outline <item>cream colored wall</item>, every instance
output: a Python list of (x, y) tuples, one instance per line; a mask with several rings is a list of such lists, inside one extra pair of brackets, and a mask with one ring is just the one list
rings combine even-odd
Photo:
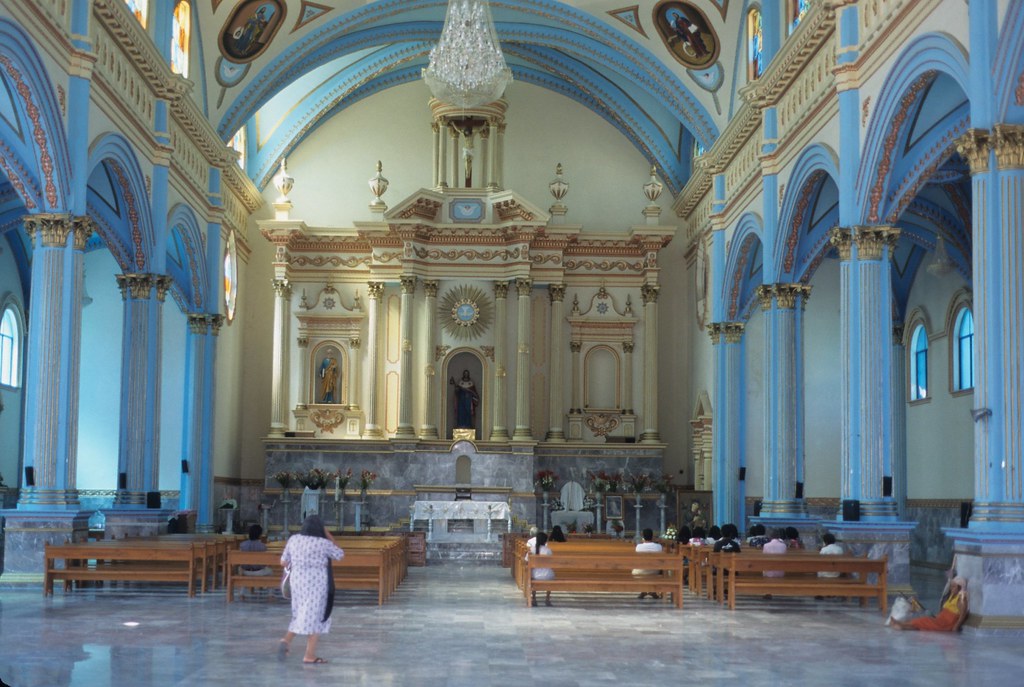
[(662, 439), (666, 444), (664, 467), (666, 473), (673, 475), (675, 485), (693, 484), (690, 421), (698, 393), (691, 390), (692, 367), (694, 359), (694, 344), (690, 333), (698, 328), (694, 312), (694, 292), (692, 271), (685, 268), (684, 256), (685, 248), (681, 230), (676, 239), (659, 254), (661, 292), (659, 296), (659, 359), (658, 363), (659, 377), (659, 429)]
[[(973, 406), (973, 394), (952, 395), (950, 379), (950, 339), (948, 335), (947, 311), (956, 292), (967, 285), (962, 277), (954, 272), (942, 277), (934, 277), (923, 268), (934, 259), (930, 252), (918, 273), (908, 301), (908, 313), (919, 307), (930, 320), (928, 362), (928, 401), (910, 403), (906, 410), (907, 431), (908, 499), (971, 499), (974, 494), (973, 446), (974, 429), (970, 411)], [(908, 343), (911, 332), (908, 327), (906, 336)]]
[[(645, 220), (641, 212), (646, 203), (641, 186), (649, 180), (649, 163), (614, 127), (576, 103), (538, 87), (516, 82), (510, 89), (505, 144), (505, 187), (524, 194), (527, 200), (546, 210), (553, 202), (548, 189), (556, 164), (561, 161), (570, 190), (564, 202), (570, 208), (565, 222), (584, 225), (584, 231), (622, 231)], [(426, 89), (419, 82), (393, 88), (357, 103), (332, 117), (288, 156), (288, 172), (297, 180), (290, 196), (294, 206), (291, 216), (313, 226), (351, 226), (353, 221), (371, 219), (367, 205), (372, 199), (367, 184), (377, 160), (383, 161), (383, 172), (391, 184), (383, 199), (392, 207), (417, 189), (432, 185), (432, 137)], [(665, 223), (673, 223), (668, 192), (661, 197)], [(276, 195), (271, 185), (263, 195), (270, 202)]]
[(840, 333), (840, 267), (838, 259), (825, 259), (811, 279), (812, 291), (804, 312), (804, 363), (805, 367), (804, 390), (805, 496), (810, 497), (837, 497), (840, 493), (841, 429), (842, 425), (840, 388), (842, 367)]
[[(21, 483), (18, 471), (21, 450), (20, 443), (24, 389), (24, 374), (25, 366), (23, 362), (18, 375), (22, 383), (18, 388), (0, 387), (0, 400), (5, 408), (0, 413), (0, 473), (6, 486), (16, 487)], [(0, 234), (0, 317), (4, 305), (9, 298), (16, 304), (21, 314), (22, 338), (21, 344), (22, 362), (27, 354), (25, 342), (27, 338), (25, 330), (28, 325), (21, 284), (17, 268), (6, 237)]]
[(746, 324), (744, 336), (744, 385), (737, 388), (729, 388), (730, 393), (744, 393), (743, 431), (744, 439), (741, 445), (744, 455), (744, 464), (746, 468), (744, 495), (750, 497), (761, 498), (763, 494), (764, 476), (764, 426), (765, 400), (764, 317), (760, 307), (755, 307), (751, 316)]

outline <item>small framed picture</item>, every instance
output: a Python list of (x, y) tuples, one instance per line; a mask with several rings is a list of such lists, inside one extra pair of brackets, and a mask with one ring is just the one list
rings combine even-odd
[(622, 505), (622, 495), (606, 495), (605, 499), (606, 519), (610, 520), (615, 519), (621, 519), (623, 514)]

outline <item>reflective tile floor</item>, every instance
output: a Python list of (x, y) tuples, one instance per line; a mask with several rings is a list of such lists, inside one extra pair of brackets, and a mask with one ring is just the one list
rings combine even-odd
[[(277, 660), (276, 647), (290, 617), (287, 602), (271, 600), (227, 603), (221, 591), (188, 600), (178, 588), (119, 588), (77, 591), (45, 600), (39, 589), (0, 589), (0, 679), (13, 687), (151, 687), (238, 685), (245, 687), (322, 685), (619, 687), (637, 685), (818, 685), (983, 686), (1024, 684), (1024, 649), (1020, 638), (899, 632), (886, 628), (878, 610), (835, 601), (744, 599), (735, 613), (688, 595), (681, 613), (667, 603), (624, 595), (553, 595), (554, 606), (528, 609), (505, 568), (444, 566), (410, 569), (409, 576), (387, 605), (379, 609), (367, 593), (341, 594), (332, 632), (321, 639), (319, 654), (330, 661), (322, 666), (301, 665), (302, 637), (284, 662)], [(914, 582), (934, 611), (942, 578)]]

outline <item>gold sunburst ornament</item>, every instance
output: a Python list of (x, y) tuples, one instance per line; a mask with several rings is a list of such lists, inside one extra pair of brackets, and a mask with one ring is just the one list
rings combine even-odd
[(439, 307), (439, 319), (444, 330), (454, 338), (466, 340), (478, 338), (486, 332), (491, 323), (493, 315), (491, 300), (483, 290), (474, 286), (460, 285), (448, 290), (442, 298)]

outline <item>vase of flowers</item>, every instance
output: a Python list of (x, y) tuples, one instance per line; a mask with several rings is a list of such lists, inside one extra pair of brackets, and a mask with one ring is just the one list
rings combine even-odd
[(361, 495), (361, 500), (365, 501), (366, 499), (367, 491), (373, 483), (378, 477), (377, 473), (365, 469), (361, 472), (360, 479)]
[(553, 490), (558, 479), (557, 474), (551, 470), (539, 470), (535, 476), (535, 486), (539, 488), (543, 492), (547, 493)]
[(648, 473), (637, 473), (628, 475), (627, 483), (633, 493), (638, 495), (649, 490), (652, 483), (652, 479)]
[(348, 485), (352, 477), (352, 471), (350, 467), (346, 471), (338, 470), (334, 473), (335, 483), (335, 501), (340, 502), (344, 497), (344, 492)]
[(303, 474), (299, 475), (298, 479), (304, 486), (312, 491), (319, 491), (325, 487), (331, 475), (331, 474), (319, 467), (314, 468)]
[(664, 505), (668, 495), (672, 490), (672, 486), (673, 474), (665, 473), (659, 477), (652, 480), (653, 489), (659, 493), (659, 505)]

